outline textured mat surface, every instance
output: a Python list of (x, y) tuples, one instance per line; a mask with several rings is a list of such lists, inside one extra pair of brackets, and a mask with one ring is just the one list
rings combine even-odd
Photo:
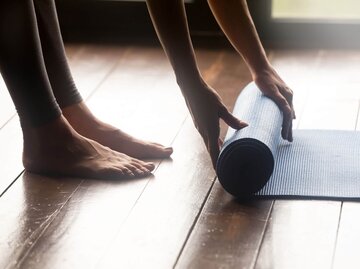
[(235, 196), (240, 197), (251, 195), (259, 197), (308, 198), (338, 199), (343, 200), (360, 199), (360, 133), (355, 131), (317, 130), (294, 130), (294, 143), (284, 142), (280, 137), (282, 118), (281, 112), (271, 100), (262, 95), (253, 82), (245, 88), (237, 100), (233, 113), (239, 118), (248, 122), (250, 126), (240, 131), (229, 129), (217, 165), (217, 172), (220, 182), (227, 191)]
[(294, 130), (294, 142), (291, 144), (282, 142), (278, 147), (277, 154), (275, 158), (275, 166), (273, 174), (267, 183), (257, 194), (263, 196), (288, 197), (290, 196), (347, 199), (360, 199), (360, 133), (353, 131), (303, 130)]

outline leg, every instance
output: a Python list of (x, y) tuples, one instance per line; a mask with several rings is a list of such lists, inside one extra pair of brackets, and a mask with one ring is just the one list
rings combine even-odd
[(154, 166), (113, 151), (99, 144), (80, 135), (73, 129), (62, 115), (53, 95), (45, 68), (37, 29), (35, 12), (32, 0), (1, 0), (0, 5), (0, 70), (7, 85), (20, 117), (24, 139), (24, 145), (23, 160), (25, 168), (30, 171), (42, 174), (50, 174), (87, 177), (117, 177), (140, 176), (148, 174)]
[(83, 101), (77, 90), (68, 65), (58, 22), (55, 4), (53, 0), (34, 0), (35, 6), (44, 56), (48, 75), (56, 98), (61, 108), (64, 115), (75, 130), (86, 137), (96, 141), (105, 146), (107, 146), (116, 151), (138, 158), (160, 158), (169, 157), (172, 152), (172, 148), (165, 148), (161, 145), (137, 139), (108, 124), (101, 121), (94, 116)]

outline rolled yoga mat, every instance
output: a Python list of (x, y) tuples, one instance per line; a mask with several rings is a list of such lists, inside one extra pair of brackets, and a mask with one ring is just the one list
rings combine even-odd
[(294, 143), (290, 143), (281, 139), (282, 114), (274, 102), (263, 95), (254, 83), (250, 83), (242, 92), (236, 102), (233, 114), (240, 119), (246, 121), (250, 126), (238, 131), (229, 128), (217, 164), (217, 174), (220, 182), (226, 191), (237, 197), (256, 197), (289, 198), (293, 197), (304, 198), (316, 198), (346, 200), (355, 200), (360, 199), (360, 132), (352, 131), (320, 130), (293, 130)]

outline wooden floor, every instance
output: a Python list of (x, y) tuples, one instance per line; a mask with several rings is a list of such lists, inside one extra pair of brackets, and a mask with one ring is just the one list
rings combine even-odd
[[(145, 179), (122, 181), (96, 180), (72, 178), (48, 178), (23, 172), (21, 161), (22, 138), (18, 120), (5, 86), (0, 83), (0, 268), (169, 268), (287, 268), (360, 268), (360, 260), (357, 247), (360, 241), (360, 203), (334, 201), (270, 200), (248, 203), (239, 203), (223, 190), (217, 181), (204, 146), (192, 123), (170, 67), (161, 49), (152, 47), (76, 45), (68, 44), (67, 52), (77, 84), (92, 110), (101, 118), (136, 136), (174, 146), (175, 151), (171, 160), (156, 160), (157, 166), (153, 176)], [(290, 51), (268, 51), (273, 64), (295, 92), (295, 102), (297, 113), (295, 128), (341, 129), (352, 130), (359, 128), (360, 72), (360, 51), (332, 51), (322, 50)], [(251, 80), (243, 61), (233, 51), (198, 49), (197, 56), (203, 73), (207, 81), (219, 91), (230, 109), (238, 93)]]

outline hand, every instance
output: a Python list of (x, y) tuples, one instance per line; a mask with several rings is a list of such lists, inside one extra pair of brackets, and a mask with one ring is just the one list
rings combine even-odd
[(204, 84), (194, 89), (193, 87), (191, 94), (188, 94), (184, 97), (196, 128), (198, 130), (204, 141), (212, 161), (213, 167), (216, 168), (216, 164), (222, 142), (219, 138), (220, 131), (219, 118), (223, 119), (229, 126), (235, 129), (241, 129), (249, 125), (248, 124), (239, 120), (230, 113), (221, 100), (220, 96), (211, 88)]
[(254, 80), (257, 85), (263, 93), (266, 96), (272, 99), (278, 106), (283, 113), (282, 135), (283, 139), (293, 142), (292, 129), (292, 120), (295, 119), (295, 113), (293, 105), (293, 92), (280, 77), (275, 70), (271, 67), (268, 68), (256, 73), (254, 76)]

